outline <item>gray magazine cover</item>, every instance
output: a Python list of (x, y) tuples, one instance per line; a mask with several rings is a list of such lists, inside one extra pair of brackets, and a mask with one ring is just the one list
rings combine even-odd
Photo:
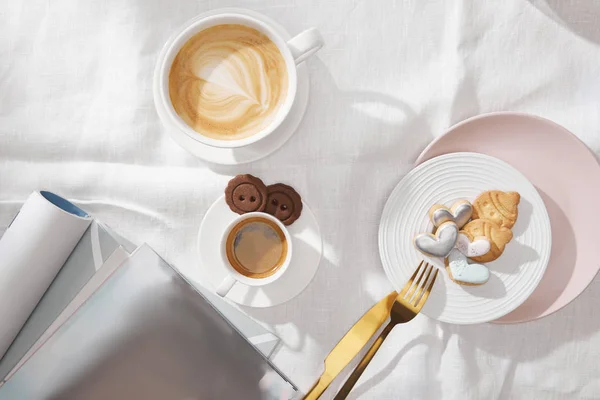
[(177, 272), (146, 246), (141, 246), (24, 365), (0, 389), (0, 400), (27, 399), (34, 400), (41, 399), (143, 399), (147, 400), (178, 399), (292, 399), (298, 396), (296, 389), (195, 289)]
[[(244, 313), (233, 306), (225, 300), (197, 282), (193, 282), (195, 288), (204, 295), (221, 314), (232, 324), (257, 348), (267, 357), (271, 357), (278, 345), (280, 341), (278, 337), (252, 319)], [(121, 236), (110, 227), (100, 223), (100, 226), (107, 232), (122, 246), (131, 253), (137, 248), (137, 246)]]

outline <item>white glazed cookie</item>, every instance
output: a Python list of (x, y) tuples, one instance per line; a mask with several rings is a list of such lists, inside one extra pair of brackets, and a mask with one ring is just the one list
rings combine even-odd
[(414, 244), (417, 249), (424, 254), (430, 256), (443, 258), (447, 256), (456, 244), (458, 236), (459, 229), (454, 222), (445, 222), (439, 226), (435, 234), (423, 233), (416, 236), (414, 240)]
[(462, 254), (469, 258), (474, 257), (478, 257), (482, 256), (486, 254), (490, 251), (491, 247), (491, 243), (487, 238), (482, 236), (474, 238), (470, 235), (462, 231), (460, 231), (458, 237), (456, 247)]
[(457, 249), (453, 249), (449, 254), (445, 261), (447, 271), (450, 279), (459, 284), (469, 286), (476, 286), (484, 284), (488, 281), (490, 274), (488, 269), (485, 265), (474, 263), (469, 264), (466, 256)]
[(485, 237), (490, 242), (491, 248), (487, 253), (481, 256), (472, 257), (473, 261), (485, 263), (493, 261), (500, 257), (504, 250), (507, 243), (511, 241), (513, 234), (509, 228), (502, 227), (491, 221), (484, 219), (474, 219), (464, 226), (461, 232), (472, 238), (481, 237)]

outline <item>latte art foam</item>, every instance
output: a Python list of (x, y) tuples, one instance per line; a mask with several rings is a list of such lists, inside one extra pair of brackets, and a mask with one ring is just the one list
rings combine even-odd
[(179, 51), (172, 64), (169, 75), (169, 92), (171, 101), (176, 112), (187, 124), (202, 135), (219, 140), (235, 140), (249, 137), (263, 130), (273, 122), (281, 105), (285, 100), (288, 87), (288, 77), (286, 63), (277, 46), (264, 34), (253, 28), (236, 24), (225, 24), (215, 26), (202, 31), (190, 38)]

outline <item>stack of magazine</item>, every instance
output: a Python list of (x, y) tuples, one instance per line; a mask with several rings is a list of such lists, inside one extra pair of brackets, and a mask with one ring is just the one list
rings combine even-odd
[(190, 282), (146, 245), (137, 247), (74, 205), (49, 192), (34, 192), (0, 240), (0, 305), (0, 367), (0, 399), (293, 399), (300, 396), (295, 387), (270, 363), (269, 358), (278, 343), (277, 337), (206, 289)]

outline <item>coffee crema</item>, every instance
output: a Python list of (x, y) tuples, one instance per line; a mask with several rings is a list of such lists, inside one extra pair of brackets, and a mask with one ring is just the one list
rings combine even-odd
[(282, 266), (287, 258), (288, 244), (284, 233), (278, 225), (271, 221), (260, 217), (252, 217), (242, 221), (231, 230), (226, 240), (226, 253), (228, 261), (236, 271), (245, 276), (252, 278), (264, 278), (273, 275)]
[(286, 62), (278, 47), (266, 35), (255, 29), (240, 24), (223, 24), (208, 28), (192, 36), (182, 47), (173, 61), (169, 74), (169, 93), (171, 102), (177, 114), (193, 129), (204, 136), (219, 140), (236, 140), (249, 137), (267, 128), (274, 120), (281, 106), (286, 101), (288, 86), (288, 76)]

